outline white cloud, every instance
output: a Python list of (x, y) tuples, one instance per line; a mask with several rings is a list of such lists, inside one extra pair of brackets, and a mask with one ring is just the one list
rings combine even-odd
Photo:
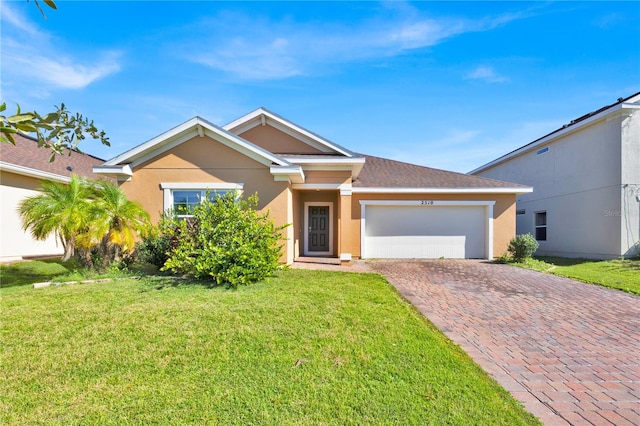
[(483, 80), (487, 82), (494, 83), (498, 83), (505, 82), (509, 81), (509, 79), (495, 72), (494, 68), (489, 66), (480, 65), (472, 71), (465, 75), (465, 79)]
[(226, 71), (245, 79), (273, 79), (290, 77), (301, 74), (302, 70), (288, 51), (288, 39), (281, 37), (265, 40), (264, 44), (255, 44), (241, 38), (231, 40), (228, 46), (222, 46), (214, 52), (206, 52), (193, 58), (194, 61), (215, 69)]
[(619, 13), (613, 12), (600, 17), (595, 20), (595, 25), (601, 28), (605, 29), (609, 28), (614, 27), (619, 24), (624, 23), (627, 19), (623, 14)]
[(39, 80), (43, 83), (59, 88), (76, 89), (82, 89), (95, 81), (108, 75), (120, 71), (120, 66), (118, 60), (119, 54), (115, 52), (104, 54), (102, 59), (95, 63), (86, 65), (75, 63), (75, 60), (68, 58), (52, 58), (36, 54), (30, 55), (21, 55), (14, 52), (10, 52), (2, 55), (12, 63), (10, 68), (20, 72), (24, 76), (30, 76), (30, 81)]
[(460, 18), (435, 19), (422, 16), (415, 9), (406, 6), (402, 8), (395, 8), (390, 15), (374, 19), (352, 22), (348, 25), (327, 23), (317, 24), (294, 22), (290, 20), (276, 21), (227, 13), (189, 26), (189, 31), (198, 41), (198, 46), (178, 46), (175, 50), (181, 52), (200, 52), (185, 59), (205, 65), (214, 69), (225, 71), (244, 79), (280, 79), (315, 72), (318, 67), (352, 61), (395, 56), (410, 50), (434, 46), (451, 37), (470, 32), (486, 31), (520, 18), (525, 15), (513, 14), (475, 20)]
[(37, 28), (33, 23), (29, 22), (25, 17), (20, 15), (16, 10), (9, 6), (7, 2), (0, 3), (0, 19), (6, 23), (32, 36), (41, 36), (43, 35)]
[(120, 53), (116, 51), (98, 52), (93, 59), (87, 59), (70, 53), (58, 47), (63, 43), (40, 29), (7, 3), (3, 1), (1, 18), (3, 25), (3, 36), (1, 41), (2, 55), (3, 80), (12, 80), (12, 90), (46, 93), (53, 89), (59, 88), (70, 89), (81, 89), (106, 76), (120, 71)]

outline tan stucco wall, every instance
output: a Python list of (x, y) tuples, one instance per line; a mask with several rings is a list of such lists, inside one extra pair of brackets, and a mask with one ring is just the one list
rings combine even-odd
[[(244, 183), (243, 192), (245, 197), (257, 193), (259, 198), (259, 209), (263, 211), (269, 210), (271, 216), (276, 224), (291, 224), (293, 217), (289, 207), (292, 195), (287, 182), (275, 182), (268, 167), (208, 137), (195, 137), (141, 165), (134, 167), (133, 175), (130, 181), (121, 183), (121, 187), (130, 199), (138, 201), (151, 215), (153, 222), (157, 222), (160, 218), (163, 210), (163, 192), (160, 183)], [(286, 251), (283, 261), (289, 261), (287, 255), (292, 258), (293, 248), (293, 230), (290, 226), (284, 233), (288, 240), (284, 242)]]
[(317, 154), (322, 152), (273, 127), (267, 125), (265, 126), (257, 126), (239, 135), (241, 137), (271, 152), (278, 154)]
[[(281, 261), (290, 263), (294, 256), (302, 256), (304, 245), (304, 202), (333, 202), (333, 256), (349, 253), (356, 258), (360, 256), (360, 200), (415, 200), (496, 201), (494, 208), (494, 219), (493, 256), (499, 256), (505, 252), (509, 241), (515, 234), (515, 195), (489, 194), (462, 195), (457, 194), (355, 194), (351, 196), (340, 196), (338, 190), (291, 190), (288, 182), (275, 182), (268, 167), (208, 137), (195, 137), (141, 165), (134, 167), (132, 179), (121, 184), (128, 197), (141, 203), (155, 221), (159, 220), (163, 207), (163, 191), (159, 184), (184, 182), (199, 183), (242, 183), (245, 196), (257, 192), (260, 199), (259, 209), (268, 210), (277, 225), (293, 223), (285, 232), (285, 254)], [(351, 182), (350, 171), (317, 171), (309, 170), (305, 172), (307, 184), (342, 184)]]
[(351, 183), (352, 179), (351, 171), (325, 171), (309, 170), (305, 170), (305, 183), (310, 184), (340, 184)]
[(352, 194), (350, 235), (351, 245), (351, 253), (353, 257), (360, 257), (361, 253), (361, 219), (361, 208), (360, 201), (365, 200), (433, 200), (462, 201), (496, 201), (493, 210), (493, 256), (497, 257), (506, 252), (509, 242), (515, 235), (515, 195), (511, 194), (400, 194), (356, 194)]
[(41, 193), (37, 190), (41, 184), (41, 179), (25, 176), (9, 172), (0, 172), (0, 198), (1, 202), (0, 215), (0, 261), (6, 261), (18, 259), (23, 257), (36, 256), (61, 255), (63, 251), (62, 246), (57, 243), (53, 235), (43, 241), (34, 240), (29, 233), (22, 230), (22, 222), (17, 211), (18, 204), (26, 198)]

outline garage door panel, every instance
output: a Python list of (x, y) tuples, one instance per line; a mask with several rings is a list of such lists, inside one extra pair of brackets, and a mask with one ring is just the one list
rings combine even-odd
[(466, 258), (466, 236), (407, 236), (402, 238), (394, 237), (367, 237), (368, 243), (367, 257), (378, 258), (437, 258), (441, 257), (452, 258)]
[(484, 207), (476, 206), (368, 206), (366, 210), (364, 245), (366, 257), (373, 258), (485, 258), (485, 246), (486, 212)]

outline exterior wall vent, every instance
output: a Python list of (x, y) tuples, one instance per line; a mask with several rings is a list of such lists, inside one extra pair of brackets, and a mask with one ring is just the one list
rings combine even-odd
[(541, 149), (536, 152), (536, 155), (541, 155), (548, 152), (551, 149), (548, 146), (546, 147)]
[(519, 209), (517, 210), (516, 211), (516, 215), (522, 215), (526, 214), (526, 210), (524, 209)]

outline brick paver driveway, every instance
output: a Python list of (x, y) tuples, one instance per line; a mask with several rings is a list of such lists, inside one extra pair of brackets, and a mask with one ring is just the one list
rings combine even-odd
[(456, 260), (435, 260), (431, 261), (377, 261), (371, 265), (374, 270), (383, 274), (398, 290), (451, 339), (458, 344), (479, 364), (547, 425), (640, 425), (640, 297), (601, 287), (509, 266), (480, 261)]

